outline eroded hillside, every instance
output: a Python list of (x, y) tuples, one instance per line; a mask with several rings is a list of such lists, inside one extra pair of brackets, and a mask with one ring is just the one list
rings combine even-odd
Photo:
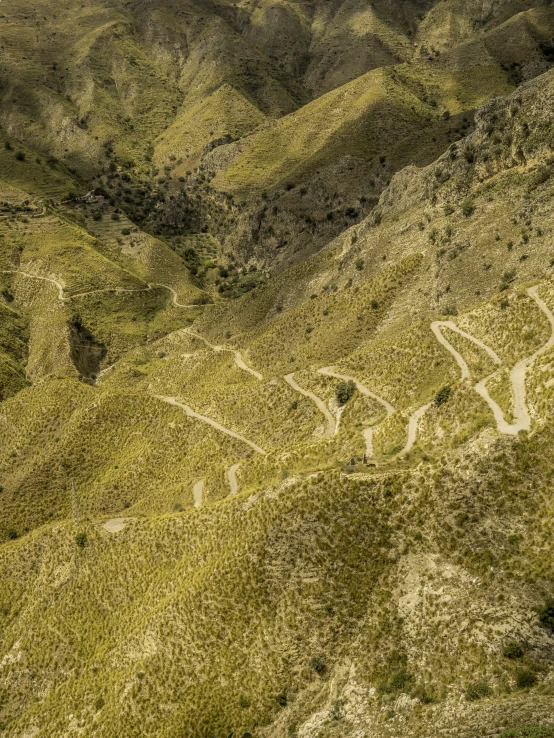
[(553, 10), (549, 2), (199, 3), (33, 4), (2, 5), (0, 77), (0, 732), (10, 738), (79, 736), (372, 738), (512, 736), (550, 738), (554, 718), (553, 419), (554, 395), (554, 81)]

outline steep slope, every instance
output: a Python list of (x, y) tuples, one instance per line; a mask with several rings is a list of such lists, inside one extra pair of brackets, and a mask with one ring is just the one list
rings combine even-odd
[(0, 117), (7, 144), (0, 153), (0, 730), (8, 738), (235, 736), (243, 738), (436, 738), (548, 734), (554, 715), (553, 425), (554, 381), (554, 130), (553, 11), (550, 2), (418, 2), (243, 3), (174, 1), (52, 6), (17, 0), (2, 10)]
[[(3, 400), (21, 390), (27, 383), (25, 375), (26, 343), (27, 336), (25, 323), (18, 314), (7, 306), (0, 303), (0, 398)], [(6, 291), (3, 296), (12, 299), (11, 295)]]

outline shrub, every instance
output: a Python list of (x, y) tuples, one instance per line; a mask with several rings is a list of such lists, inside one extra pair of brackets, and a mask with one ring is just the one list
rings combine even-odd
[(78, 532), (75, 538), (75, 539), (77, 546), (81, 548), (84, 548), (87, 542), (87, 537), (86, 533), (82, 532)]
[(360, 258), (361, 259), (357, 259), (355, 263), (355, 266), (358, 271), (362, 271), (364, 267), (364, 260)]
[(21, 162), (25, 161), (25, 153), (21, 151), (18, 151), (15, 156), (16, 160)]
[(454, 211), (454, 209), (451, 204), (450, 205), (449, 203), (444, 206), (444, 213), (446, 216), (451, 215)]
[(504, 647), (503, 652), (503, 656), (510, 659), (517, 659), (523, 657), (523, 650), (520, 644), (514, 641), (509, 641)]
[(373, 299), (372, 298), (370, 305), (373, 310), (377, 310), (379, 308), (379, 304), (377, 300)]
[(474, 202), (471, 198), (467, 198), (462, 204), (461, 208), (464, 216), (468, 217), (472, 215), (475, 211), (475, 206)]
[(543, 607), (539, 611), (539, 619), (542, 625), (546, 627), (550, 630), (554, 632), (554, 598), (549, 598), (545, 603)]
[(8, 528), (6, 532), (6, 533), (8, 540), (14, 540), (18, 538), (18, 532), (13, 528)]
[(7, 150), (12, 150), (13, 148), (10, 142), (9, 141), (5, 141), (4, 148)]
[(398, 668), (393, 670), (389, 677), (380, 681), (377, 686), (379, 692), (383, 694), (389, 694), (402, 691), (406, 692), (411, 690), (413, 684), (414, 678), (405, 668)]
[(550, 166), (546, 165), (541, 165), (537, 170), (532, 176), (529, 183), (529, 189), (532, 190), (548, 181), (552, 175), (552, 170)]
[(338, 404), (342, 406), (346, 404), (350, 400), (354, 393), (356, 388), (356, 384), (353, 380), (349, 380), (346, 382), (341, 382), (336, 386), (335, 394)]
[(390, 679), (389, 684), (392, 690), (397, 691), (404, 690), (413, 680), (413, 676), (408, 672), (404, 669), (400, 669), (392, 674)]
[(130, 235), (131, 232), (129, 228), (123, 228), (121, 232), (122, 234), (122, 235), (126, 236)]
[(440, 389), (437, 393), (435, 397), (434, 403), (436, 407), (440, 407), (442, 405), (446, 404), (450, 398), (452, 390), (450, 386), (446, 385)]
[(310, 661), (310, 666), (312, 670), (321, 675), (326, 671), (326, 665), (325, 661), (322, 657), (318, 656), (313, 656)]
[(483, 682), (478, 682), (468, 686), (465, 694), (467, 701), (476, 701), (491, 695), (492, 691), (487, 683)]
[(518, 688), (522, 689), (531, 687), (537, 682), (537, 678), (535, 673), (529, 669), (524, 669), (517, 672), (516, 677), (516, 683)]

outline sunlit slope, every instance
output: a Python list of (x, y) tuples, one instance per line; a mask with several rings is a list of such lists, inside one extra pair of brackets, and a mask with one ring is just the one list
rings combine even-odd
[(15, 311), (4, 305), (0, 305), (0, 396), (2, 400), (9, 396), (15, 394), (27, 384), (25, 373), (27, 327), (24, 320)]
[[(244, 152), (223, 172), (216, 177), (215, 185), (233, 190), (249, 189), (260, 190), (285, 182), (305, 179), (317, 169), (343, 157), (349, 156), (369, 160), (387, 153), (395, 164), (424, 161), (433, 148), (428, 140), (429, 132), (421, 133), (434, 118), (438, 122), (444, 110), (456, 113), (473, 107), (493, 93), (507, 93), (510, 88), (502, 71), (493, 66), (483, 70), (470, 88), (464, 74), (424, 68), (415, 72), (409, 69), (373, 71), (325, 95), (253, 136)], [(421, 99), (422, 85), (434, 94), (433, 104), (438, 111)]]
[[(196, 512), (130, 522), (123, 532), (111, 535), (97, 524), (57, 525), (1, 547), (3, 687), (3, 722), (10, 737), (32, 729), (37, 736), (67, 735), (73, 724), (94, 725), (96, 735), (144, 735), (145, 721), (151, 736), (211, 735), (225, 732), (282, 734), (283, 729), (311, 735), (310, 722), (317, 718), (319, 734), (334, 735), (338, 711), (342, 735), (351, 735), (362, 720), (369, 736), (406, 735), (406, 730), (428, 737), (456, 721), (464, 738), (532, 721), (547, 721), (552, 713), (552, 694), (547, 682), (531, 691), (507, 691), (524, 664), (549, 669), (553, 638), (539, 623), (536, 610), (553, 575), (546, 562), (551, 543), (548, 483), (544, 465), (553, 441), (546, 430), (533, 440), (492, 444), (479, 462), (462, 454), (451, 458), (454, 471), (426, 464), (417, 473), (363, 480), (324, 474), (307, 481), (293, 480), (248, 499), (243, 497)], [(460, 698), (467, 686), (478, 682), (490, 684), (490, 697), (469, 708)], [(402, 691), (424, 696), (416, 711), (398, 712), (393, 708)], [(530, 643), (522, 664), (501, 655), (508, 640)], [(511, 538), (523, 514), (528, 521), (527, 536)], [(87, 543), (82, 550), (75, 543), (75, 530), (87, 531)], [(31, 704), (24, 697), (31, 689), (44, 696)]]
[(245, 96), (228, 84), (223, 84), (211, 96), (194, 106), (184, 109), (167, 130), (156, 140), (154, 161), (162, 163), (178, 160), (180, 162), (174, 169), (175, 174), (184, 174), (198, 165), (207, 141), (214, 140), (228, 140), (240, 138), (263, 123), (266, 118)]

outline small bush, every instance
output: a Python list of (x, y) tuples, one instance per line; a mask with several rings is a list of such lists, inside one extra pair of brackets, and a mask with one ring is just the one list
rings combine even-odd
[(471, 216), (475, 211), (475, 205), (472, 199), (468, 198), (463, 202), (461, 207), (463, 215), (467, 217)]
[(87, 537), (86, 533), (82, 532), (78, 532), (75, 538), (76, 545), (81, 548), (85, 548), (87, 541)]
[(518, 688), (523, 689), (531, 687), (536, 683), (537, 679), (536, 674), (532, 671), (528, 669), (524, 669), (517, 672), (516, 677), (516, 683)]
[(365, 263), (363, 259), (359, 258), (361, 259), (357, 259), (355, 263), (355, 266), (358, 271), (362, 271)]
[(520, 659), (523, 655), (523, 650), (520, 644), (514, 641), (509, 641), (504, 647), (503, 652), (503, 656), (510, 659)]
[(405, 668), (397, 668), (390, 673), (390, 676), (380, 681), (377, 686), (378, 691), (383, 694), (389, 694), (397, 692), (408, 692), (412, 689), (414, 678)]
[(322, 657), (318, 656), (313, 656), (310, 661), (310, 668), (318, 674), (323, 674), (326, 670), (326, 665), (325, 661)]
[(339, 405), (343, 406), (350, 400), (354, 393), (356, 389), (356, 385), (353, 380), (349, 380), (346, 382), (340, 382), (337, 386), (335, 392), (336, 399)]
[(131, 232), (129, 228), (123, 228), (121, 232), (122, 234), (122, 235), (126, 236), (130, 235)]
[(440, 389), (437, 393), (435, 397), (434, 403), (437, 408), (447, 403), (451, 396), (452, 390), (450, 386), (446, 385)]
[(542, 625), (554, 632), (554, 598), (549, 598), (545, 603), (543, 607), (539, 611), (539, 619)]
[(529, 183), (529, 190), (533, 190), (550, 179), (552, 175), (552, 170), (550, 166), (546, 165), (541, 165), (537, 170), (532, 176)]
[(476, 701), (491, 695), (492, 691), (487, 683), (483, 682), (478, 682), (468, 686), (465, 694), (467, 701)]
[(26, 155), (25, 157), (25, 153), (21, 151), (18, 151), (15, 156), (16, 160), (21, 162), (25, 161)]
[(8, 528), (6, 532), (7, 538), (9, 540), (14, 540), (18, 538), (18, 532), (13, 528)]

